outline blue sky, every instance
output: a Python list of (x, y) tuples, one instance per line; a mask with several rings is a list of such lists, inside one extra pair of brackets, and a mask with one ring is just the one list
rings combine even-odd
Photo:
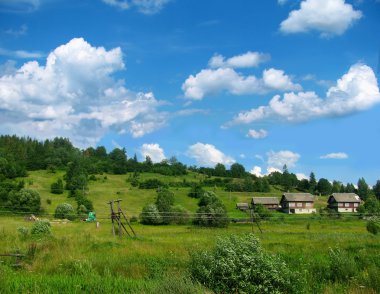
[(301, 178), (313, 171), (319, 177), (355, 183), (362, 176), (372, 185), (380, 178), (380, 95), (378, 86), (380, 43), (380, 2), (375, 0), (348, 1), (340, 0), (265, 1), (169, 0), (0, 0), (0, 133), (32, 136), (41, 139), (63, 136), (68, 137), (80, 148), (103, 145), (108, 148), (125, 147), (129, 157), (135, 153), (142, 158), (149, 154), (156, 162), (174, 155), (183, 163), (212, 166), (219, 162), (229, 165), (238, 162), (257, 175), (262, 175), (286, 165)]

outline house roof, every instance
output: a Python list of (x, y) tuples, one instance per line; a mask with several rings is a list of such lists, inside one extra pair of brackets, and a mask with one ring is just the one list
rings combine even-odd
[(336, 202), (360, 202), (360, 198), (357, 194), (353, 193), (334, 193), (329, 197), (328, 202), (331, 202), (334, 198)]
[(314, 202), (314, 196), (309, 193), (284, 193), (281, 199), (281, 202), (285, 200), (285, 201), (304, 202)]
[(271, 204), (278, 205), (279, 203), (279, 199), (276, 197), (253, 197), (252, 200), (252, 204), (263, 204), (263, 205), (267, 204)]

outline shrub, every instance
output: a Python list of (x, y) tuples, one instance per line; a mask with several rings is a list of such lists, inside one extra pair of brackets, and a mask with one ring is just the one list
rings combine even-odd
[(17, 230), (19, 234), (20, 239), (25, 240), (27, 237), (29, 233), (29, 229), (25, 227), (21, 226), (22, 227), (18, 227)]
[(215, 193), (211, 192), (205, 192), (201, 198), (198, 204), (199, 208), (195, 219), (194, 224), (202, 226), (213, 227), (224, 227), (228, 226), (229, 220), (226, 209), (224, 205), (221, 201), (216, 195)]
[(77, 212), (80, 218), (84, 218), (87, 217), (88, 210), (87, 209), (84, 205), (79, 205), (77, 209)]
[(51, 226), (49, 221), (44, 219), (42, 220), (38, 220), (35, 222), (34, 223), (31, 229), (31, 234), (35, 236), (44, 236), (51, 235)]
[(58, 205), (55, 211), (54, 217), (56, 218), (63, 219), (67, 219), (72, 220), (76, 217), (75, 216), (74, 210), (71, 204), (66, 203), (62, 203)]
[(148, 179), (144, 181), (139, 183), (139, 188), (142, 189), (156, 189), (162, 187), (166, 188), (168, 186), (161, 181), (158, 179), (154, 178), (152, 179)]
[(190, 270), (193, 277), (194, 278), (217, 293), (295, 293), (300, 292), (299, 282), (297, 276), (297, 272), (289, 269), (285, 262), (278, 257), (267, 253), (263, 251), (258, 239), (252, 233), (244, 236), (233, 236), (218, 239), (216, 246), (211, 252), (201, 251), (191, 253)]
[(37, 191), (28, 189), (22, 189), (19, 191), (12, 191), (9, 193), (8, 200), (8, 206), (13, 208), (14, 210), (31, 213), (37, 213), (41, 210), (40, 209), (41, 202), (39, 193)]
[(157, 190), (157, 196), (155, 204), (161, 216), (163, 224), (167, 224), (171, 223), (172, 215), (172, 206), (174, 203), (174, 196), (173, 192), (172, 192), (167, 189), (161, 188)]
[(254, 212), (258, 215), (260, 219), (266, 220), (270, 218), (272, 215), (271, 211), (269, 210), (264, 206), (260, 204), (259, 204), (255, 206)]
[(141, 222), (143, 224), (151, 224), (156, 225), (162, 223), (162, 218), (160, 214), (158, 209), (157, 209), (156, 205), (152, 204), (149, 204), (144, 207), (140, 216)]
[(56, 180), (58, 181), (51, 184), (50, 192), (53, 194), (62, 194), (64, 190), (63, 182), (62, 179), (58, 178), (60, 179)]
[(189, 197), (194, 198), (201, 198), (201, 197), (205, 192), (202, 187), (201, 185), (197, 184), (196, 184), (192, 186), (189, 193), (188, 194)]
[(49, 205), (51, 205), (52, 202), (50, 198), (48, 198), (47, 200), (46, 198), (46, 203)]
[(171, 212), (172, 210), (171, 223), (180, 224), (186, 224), (190, 222), (189, 217), (189, 213), (186, 209), (179, 205), (175, 205), (177, 206), (172, 207)]
[(372, 219), (368, 221), (366, 227), (368, 232), (373, 234), (376, 235), (380, 232), (380, 220)]

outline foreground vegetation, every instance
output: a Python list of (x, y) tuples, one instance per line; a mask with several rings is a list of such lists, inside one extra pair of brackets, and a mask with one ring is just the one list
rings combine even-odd
[(0, 248), (5, 252), (18, 252), (26, 254), (19, 267), (14, 267), (15, 260), (11, 258), (1, 258), (0, 269), (0, 283), (4, 293), (14, 293), (100, 292), (165, 293), (202, 293), (208, 290), (191, 277), (190, 253), (211, 250), (219, 237), (224, 237), (232, 235), (245, 236), (253, 231), (267, 252), (275, 254), (285, 262), (292, 272), (298, 272), (297, 281), (301, 293), (376, 293), (380, 290), (379, 261), (380, 247), (379, 236), (369, 234), (366, 229), (366, 222), (359, 220), (347, 220), (289, 219), (276, 222), (261, 222), (262, 234), (249, 224), (231, 225), (227, 228), (219, 229), (200, 228), (192, 226), (147, 226), (133, 224), (139, 238), (135, 239), (112, 237), (110, 221), (101, 219), (101, 227), (97, 230), (94, 223), (72, 222), (64, 223), (60, 222), (52, 223), (52, 236), (43, 237), (21, 236), (16, 229), (21, 226), (31, 227), (32, 223), (13, 217), (0, 217)]

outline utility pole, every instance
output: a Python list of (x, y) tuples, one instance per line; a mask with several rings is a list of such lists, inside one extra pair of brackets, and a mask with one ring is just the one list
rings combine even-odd
[[(112, 200), (108, 203), (110, 206), (111, 212), (112, 230), (114, 237), (115, 235), (115, 221), (117, 222), (118, 226), (118, 233), (119, 237), (122, 237), (123, 231), (130, 237), (135, 237), (137, 236), (130, 223), (128, 219), (122, 210), (120, 205), (121, 199), (116, 199), (118, 200)], [(128, 230), (124, 224), (123, 224), (121, 216), (123, 217), (126, 223), (129, 228), (130, 232)], [(116, 202), (117, 204), (117, 212), (115, 212), (113, 204)]]

